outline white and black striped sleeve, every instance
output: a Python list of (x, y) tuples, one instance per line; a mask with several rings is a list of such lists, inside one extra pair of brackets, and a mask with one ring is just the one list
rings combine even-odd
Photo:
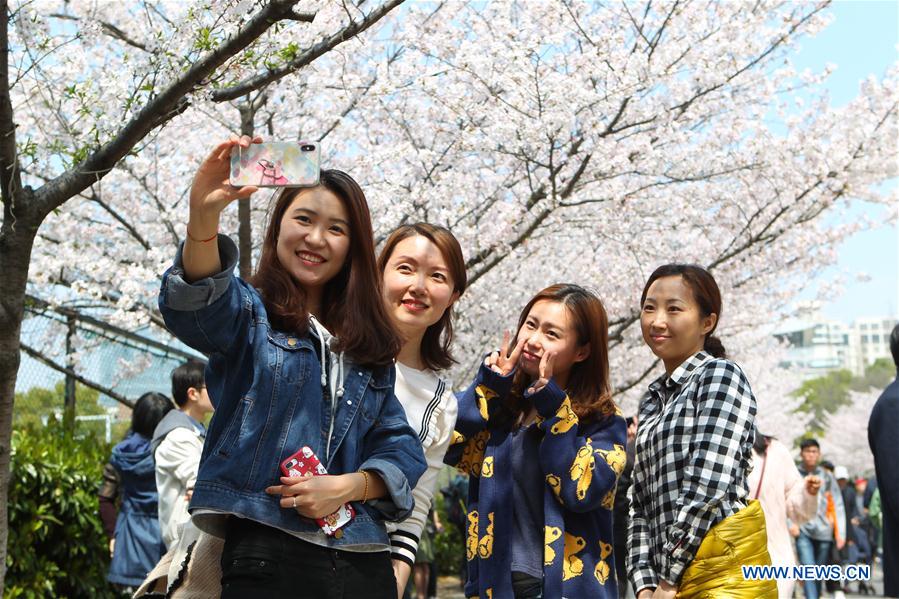
[(450, 392), (446, 394), (446, 407), (439, 416), (437, 436), (432, 444), (424, 450), (428, 467), (413, 490), (414, 507), (411, 515), (405, 520), (396, 524), (394, 530), (389, 533), (392, 558), (414, 565), (418, 544), (428, 516), (435, 490), (438, 475), (443, 466), (443, 458), (449, 445), (456, 422), (458, 408), (454, 395)]

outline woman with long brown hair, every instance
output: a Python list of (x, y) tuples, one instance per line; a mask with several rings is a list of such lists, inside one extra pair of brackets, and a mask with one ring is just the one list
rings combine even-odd
[(415, 505), (411, 516), (401, 523), (388, 525), (394, 568), (398, 586), (398, 596), (402, 595), (412, 571), (418, 599), (426, 597), (429, 576), (428, 559), (433, 560), (433, 550), (426, 527), (437, 480), (456, 423), (457, 404), (450, 385), (439, 373), (454, 364), (450, 349), (453, 341), (453, 305), (465, 290), (467, 282), (465, 262), (459, 242), (447, 228), (427, 223), (405, 224), (394, 230), (386, 240), (378, 260), (378, 268), (383, 277), (383, 297), (387, 311), (402, 337), (402, 346), (397, 357), (395, 393), (422, 445), (429, 466), (413, 490)]
[[(229, 203), (257, 191), (255, 187), (233, 188), (228, 182), (231, 150), (262, 139), (234, 138), (217, 146), (199, 169), (191, 190), (187, 239), (163, 279), (159, 302), (167, 326), (182, 341), (210, 356), (205, 381), (215, 407), (190, 505), (193, 523), (203, 531), (224, 538), (222, 558), (222, 597), (242, 597), (258, 592), (299, 597), (395, 597), (396, 590), (384, 520), (403, 520), (413, 509), (411, 490), (426, 467), (420, 444), (394, 394), (393, 360), (401, 343), (380, 298), (380, 277), (376, 269), (370, 214), (361, 188), (347, 173), (323, 169), (318, 186), (283, 190), (275, 203), (265, 235), (258, 270), (249, 283), (232, 274), (238, 258), (235, 243), (218, 232), (219, 214)], [(280, 463), (305, 446), (312, 449), (329, 474), (304, 478), (279, 477)], [(336, 512), (345, 503), (352, 503), (356, 517), (333, 535), (326, 535), (315, 521)]]
[(460, 396), (456, 434), (445, 461), (470, 475), (467, 548), (468, 574), (466, 596), (526, 599), (561, 597), (617, 598), (613, 548), (612, 511), (616, 483), (625, 463), (626, 424), (612, 399), (609, 378), (607, 316), (599, 298), (578, 285), (560, 284), (546, 288), (533, 297), (522, 310), (515, 335), (506, 332), (501, 349), (487, 355), (472, 385)]

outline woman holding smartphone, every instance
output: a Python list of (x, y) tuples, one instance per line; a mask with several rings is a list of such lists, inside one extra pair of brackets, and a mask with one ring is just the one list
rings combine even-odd
[[(412, 490), (426, 466), (420, 445), (393, 393), (394, 373), (392, 361), (401, 344), (380, 299), (369, 210), (363, 193), (353, 179), (341, 171), (323, 169), (318, 186), (282, 190), (271, 212), (257, 271), (249, 282), (232, 274), (238, 258), (235, 243), (218, 232), (219, 214), (232, 200), (249, 197), (257, 188), (229, 185), (230, 153), (262, 140), (236, 136), (218, 145), (201, 165), (191, 188), (187, 238), (163, 279), (159, 303), (168, 328), (182, 341), (210, 356), (205, 380), (216, 411), (209, 428), (189, 510), (198, 528), (225, 539), (222, 557), (222, 597), (245, 597), (249, 592), (304, 597), (395, 597), (395, 584), (384, 520), (402, 520), (412, 511)], [(306, 478), (279, 478), (279, 463), (305, 445), (311, 447), (329, 474)], [(332, 537), (324, 534), (314, 520), (333, 513), (345, 502), (354, 502), (355, 518)]]
[(577, 285), (561, 284), (548, 287), (532, 298), (521, 312), (515, 337), (506, 332), (501, 349), (487, 356), (471, 386), (459, 398), (459, 414), (454, 439), (445, 461), (470, 475), (467, 548), (468, 578), (465, 588), (466, 596), (527, 599), (566, 597), (618, 598), (613, 553), (612, 507), (617, 480), (625, 465), (626, 424), (611, 397), (607, 351), (608, 320), (599, 298)]
[[(396, 395), (405, 410), (409, 423), (417, 434), (429, 466), (412, 492), (415, 503), (411, 517), (401, 523), (388, 525), (398, 596), (402, 597), (416, 559), (416, 554), (428, 517), (438, 475), (456, 423), (457, 404), (449, 383), (437, 374), (454, 363), (450, 351), (453, 338), (452, 306), (464, 291), (467, 283), (464, 257), (459, 243), (450, 231), (442, 227), (425, 223), (400, 226), (387, 238), (378, 260), (378, 269), (383, 277), (383, 291), (386, 308), (402, 338), (402, 346), (396, 360)], [(417, 588), (419, 596), (424, 596), (425, 589)], [(417, 576), (416, 587), (424, 581)]]
[(697, 265), (669, 264), (657, 268), (646, 283), (641, 298), (641, 327), (644, 341), (664, 364), (666, 373), (653, 382), (640, 404), (632, 494), (632, 516), (629, 534), (628, 572), (639, 599), (664, 599), (717, 596), (761, 599), (778, 597), (775, 580), (744, 580), (740, 565), (771, 564), (766, 547), (765, 519), (759, 503), (748, 499), (747, 477), (754, 438), (756, 403), (748, 381), (739, 366), (725, 358), (725, 350), (719, 339), (713, 336), (722, 310), (721, 293), (711, 273)]

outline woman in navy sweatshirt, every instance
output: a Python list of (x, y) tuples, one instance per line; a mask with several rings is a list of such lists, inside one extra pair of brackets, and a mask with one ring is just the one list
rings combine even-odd
[(501, 350), (488, 354), (471, 386), (458, 398), (459, 413), (455, 434), (446, 461), (470, 475), (467, 547), (468, 578), (465, 590), (467, 596), (526, 599), (557, 597), (617, 598), (613, 548), (612, 513), (616, 483), (625, 463), (626, 424), (611, 397), (607, 351), (607, 316), (598, 297), (576, 285), (560, 284), (541, 290), (522, 310), (514, 339), (507, 332)]

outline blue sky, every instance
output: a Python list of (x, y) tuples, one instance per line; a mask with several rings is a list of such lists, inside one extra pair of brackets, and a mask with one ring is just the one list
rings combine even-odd
[[(837, 69), (829, 78), (827, 84), (832, 103), (839, 107), (858, 95), (860, 81), (872, 74), (880, 78), (897, 59), (897, 45), (899, 41), (899, 2), (892, 0), (843, 0), (834, 3), (830, 10), (836, 19), (815, 37), (804, 39), (792, 60), (798, 70), (808, 68), (818, 72), (828, 63), (837, 64)], [(821, 308), (827, 317), (849, 323), (856, 318), (870, 316), (899, 316), (899, 229), (897, 225), (899, 206), (885, 207), (855, 201), (849, 215), (850, 219), (866, 215), (882, 221), (893, 220), (891, 225), (859, 233), (843, 243), (839, 250), (838, 264), (820, 274), (814, 282), (820, 283), (841, 275), (846, 279), (845, 290), (841, 296), (825, 303)], [(857, 280), (859, 274), (867, 275), (868, 280), (862, 282)]]

